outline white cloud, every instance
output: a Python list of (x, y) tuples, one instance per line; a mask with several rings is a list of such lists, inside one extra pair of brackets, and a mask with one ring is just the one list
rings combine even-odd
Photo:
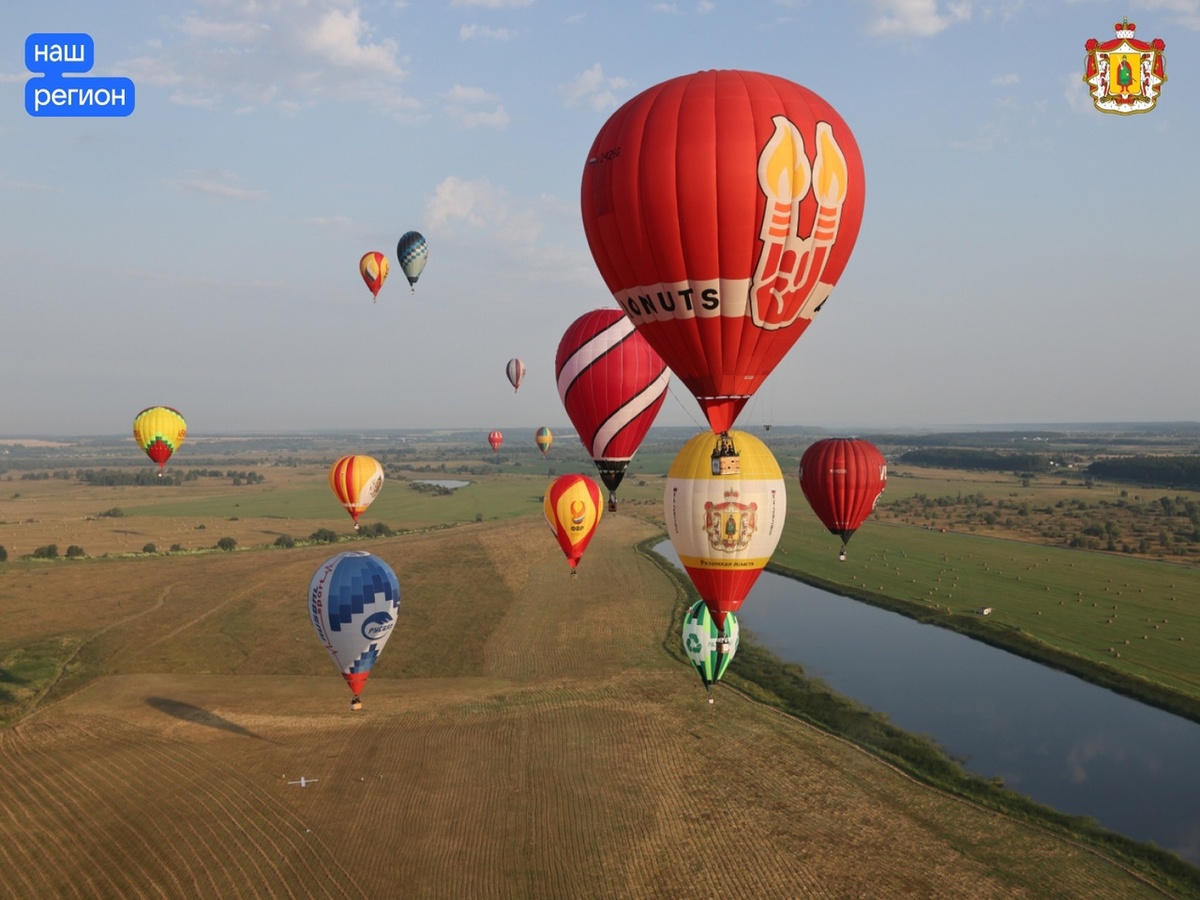
[(431, 229), (452, 227), (457, 224), (464, 224), (477, 229), (493, 227), (506, 221), (509, 215), (507, 195), (503, 190), (495, 187), (486, 179), (470, 181), (454, 176), (449, 176), (437, 185), (434, 195), (427, 199), (425, 206), (425, 218)]
[(398, 77), (403, 74), (396, 60), (397, 46), (395, 40), (387, 39), (379, 43), (363, 42), (368, 32), (367, 26), (361, 19), (358, 8), (353, 8), (348, 11), (330, 10), (314, 25), (309, 27), (302, 36), (303, 45), (335, 65), (349, 69), (358, 69), (379, 75)]
[[(497, 96), (479, 87), (456, 85), (442, 97), (445, 101), (444, 112), (464, 127), (473, 127), (481, 125), (500, 128), (506, 127), (509, 123), (510, 119), (502, 104), (498, 102)], [(481, 105), (490, 105), (487, 109), (480, 108)]]
[(630, 83), (627, 79), (616, 77), (607, 77), (603, 74), (601, 66), (598, 62), (591, 68), (581, 73), (572, 81), (557, 88), (557, 92), (563, 97), (566, 106), (572, 107), (582, 102), (595, 111), (601, 111), (618, 106), (616, 91), (629, 87)]
[(175, 183), (176, 187), (187, 191), (221, 199), (256, 202), (266, 200), (268, 196), (266, 191), (262, 189), (242, 187), (240, 177), (233, 173), (225, 170), (200, 170), (194, 169), (185, 171)]
[(650, 6), (650, 11), (655, 13), (664, 14), (679, 14), (681, 11), (678, 4), (672, 3), (659, 2), (655, 3)]
[(528, 6), (533, 4), (534, 0), (455, 0), (450, 4), (454, 7), (472, 7), (493, 9), (516, 8)]
[(44, 183), (0, 178), (0, 189), (5, 190), (9, 190), (26, 191), (38, 193), (51, 192), (60, 193), (64, 190), (61, 185), (57, 186)]
[(348, 215), (341, 214), (330, 216), (318, 216), (312, 217), (302, 220), (307, 224), (322, 228), (327, 228), (340, 231), (348, 232), (352, 230), (354, 223)]
[(270, 106), (285, 112), (296, 112), (328, 98), (373, 104), (376, 108), (397, 112), (419, 106), (400, 89), (406, 74), (396, 39), (377, 35), (361, 11), (359, 0), (196, 0), (197, 9), (176, 22), (173, 39), (149, 43), (145, 55), (119, 62), (115, 69), (143, 84), (175, 87), (173, 102), (189, 105), (226, 106), (243, 111)]
[(1085, 112), (1094, 108), (1093, 101), (1089, 91), (1090, 87), (1087, 83), (1083, 82), (1079, 71), (1062, 76), (1062, 82), (1064, 97), (1069, 107), (1076, 112)]
[(460, 40), (507, 41), (517, 36), (517, 31), (507, 28), (494, 28), (490, 26), (474, 24), (465, 24), (460, 27), (459, 36)]
[(993, 85), (1004, 86), (1015, 84), (1019, 82), (1019, 76), (1014, 73), (1007, 73), (1002, 75), (994, 77), (991, 82)]
[[(1169, 20), (1192, 30), (1200, 30), (1200, 0), (1142, 0), (1137, 6), (1149, 10), (1164, 10), (1173, 14)], [(1145, 37), (1139, 32), (1138, 37), (1150, 41), (1155, 36)]]
[(944, 11), (939, 11), (938, 0), (871, 0), (873, 15), (867, 29), (870, 35), (882, 37), (929, 37), (937, 34), (952, 24), (968, 20), (971, 14), (971, 2), (946, 2)]

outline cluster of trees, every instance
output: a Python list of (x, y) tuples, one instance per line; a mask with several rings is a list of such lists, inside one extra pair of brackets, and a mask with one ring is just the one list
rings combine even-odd
[[(26, 555), (24, 558), (43, 559), (57, 559), (59, 555), (58, 545), (53, 543), (36, 548), (32, 553)], [(77, 545), (70, 545), (67, 549), (65, 554), (66, 558), (80, 558), (86, 555), (84, 548)], [(7, 559), (7, 553), (6, 550), (0, 560), (3, 561)]]
[(1094, 478), (1126, 483), (1168, 487), (1176, 489), (1200, 489), (1200, 456), (1139, 456), (1098, 460), (1090, 464), (1087, 471)]
[(433, 494), (439, 496), (449, 495), (453, 493), (453, 489), (440, 484), (434, 484), (429, 482), (417, 481), (410, 482), (410, 488), (419, 492)]
[(932, 447), (905, 451), (897, 457), (897, 461), (917, 466), (975, 471), (990, 471), (1027, 473), (1044, 473), (1073, 462), (1053, 455), (1023, 452), (1008, 452), (986, 449)]
[[(80, 469), (75, 471), (75, 478), (82, 483), (97, 486), (121, 486), (176, 485), (204, 478), (230, 479), (234, 485), (263, 483), (266, 477), (252, 470), (247, 471), (206, 469), (190, 469), (185, 472), (167, 472), (160, 475), (156, 469), (140, 468), (133, 471), (126, 469)], [(54, 477), (70, 477), (65, 473), (54, 473)], [(48, 477), (45, 473), (36, 473)]]
[(929, 527), (1003, 532), (1078, 548), (1140, 554), (1200, 555), (1200, 502), (1180, 496), (1144, 500), (1123, 490), (1119, 499), (1091, 502), (1078, 498), (1039, 502), (1030, 499), (1010, 497), (991, 500), (980, 492), (932, 497), (922, 493), (882, 502), (876, 511), (880, 518)]
[[(356, 532), (356, 536), (370, 538), (394, 536), (395, 532), (388, 524), (381, 522), (362, 523)], [(321, 528), (311, 533), (308, 539), (315, 543), (338, 543), (342, 537), (340, 533), (328, 528)], [(275, 542), (275, 546), (284, 547), (294, 546), (295, 540), (287, 535), (280, 535)]]

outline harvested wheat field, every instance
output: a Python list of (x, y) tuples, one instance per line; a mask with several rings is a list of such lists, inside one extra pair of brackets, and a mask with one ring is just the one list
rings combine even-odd
[[(20, 699), (25, 711), (0, 737), (0, 897), (531, 897), (1132, 897), (1164, 894), (1120, 867), (1064, 839), (930, 790), (839, 739), (722, 689), (711, 706), (695, 674), (663, 649), (677, 598), (674, 582), (632, 548), (651, 528), (632, 516), (605, 518), (574, 579), (538, 516), (371, 542), (367, 547), (395, 567), (404, 591), (398, 626), (364, 692), (364, 710), (352, 714), (345, 686), (311, 633), (304, 611), (308, 579), (331, 548), (312, 547), (175, 558), (99, 560), (6, 571), (0, 577), (5, 616), (22, 633), (2, 640), (64, 644), (56, 678)], [(37, 598), (73, 589), (78, 593), (41, 613)], [(96, 616), (71, 615), (95, 596)]]

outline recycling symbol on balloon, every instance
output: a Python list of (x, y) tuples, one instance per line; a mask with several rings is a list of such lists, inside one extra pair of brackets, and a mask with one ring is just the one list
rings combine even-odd
[(693, 633), (688, 635), (687, 640), (687, 651), (691, 654), (699, 654), (701, 651), (701, 642), (696, 634)]

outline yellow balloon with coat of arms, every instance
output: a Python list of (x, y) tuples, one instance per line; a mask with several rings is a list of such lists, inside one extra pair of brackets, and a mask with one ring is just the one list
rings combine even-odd
[(786, 517), (786, 490), (779, 464), (764, 443), (746, 432), (731, 431), (720, 434), (704, 432), (687, 441), (669, 468), (664, 499), (667, 528), (673, 547), (717, 624), (722, 627), (727, 613), (737, 611), (778, 544)]

